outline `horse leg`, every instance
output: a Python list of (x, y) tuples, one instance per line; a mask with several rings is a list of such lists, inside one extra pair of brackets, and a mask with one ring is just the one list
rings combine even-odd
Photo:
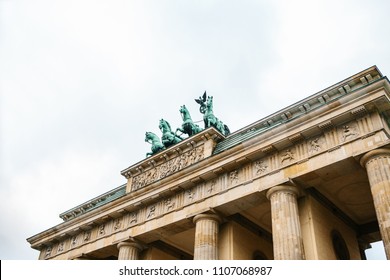
[(177, 128), (175, 134), (176, 136), (177, 134), (177, 132), (180, 131), (181, 133), (185, 133), (185, 131), (183, 129), (179, 128)]

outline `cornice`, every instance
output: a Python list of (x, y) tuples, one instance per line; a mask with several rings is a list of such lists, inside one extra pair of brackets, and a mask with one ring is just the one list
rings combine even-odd
[(59, 216), (63, 221), (67, 221), (83, 214), (101, 206), (101, 205), (105, 204), (125, 195), (126, 188), (126, 184), (124, 184), (110, 191), (96, 197), (86, 202), (71, 209), (60, 214)]

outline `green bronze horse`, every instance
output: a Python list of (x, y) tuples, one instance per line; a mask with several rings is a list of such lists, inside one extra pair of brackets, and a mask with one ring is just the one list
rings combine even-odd
[(147, 153), (146, 152), (146, 157), (153, 155), (165, 149), (164, 145), (162, 145), (162, 144), (159, 137), (155, 134), (151, 132), (146, 132), (145, 135), (145, 142), (152, 144), (151, 148), (151, 152)]
[(195, 99), (195, 100), (199, 105), (200, 103), (200, 111), (203, 115), (204, 124), (206, 129), (207, 128), (212, 126), (214, 127), (224, 135), (226, 136), (230, 134), (230, 131), (227, 125), (224, 125), (223, 122), (216, 118), (213, 112), (213, 96), (208, 96), (207, 98), (206, 91), (199, 99)]
[(190, 136), (191, 136), (198, 133), (198, 132), (202, 131), (202, 128), (201, 128), (193, 122), (189, 112), (185, 105), (184, 105), (182, 106), (181, 106), (179, 111), (180, 111), (182, 118), (183, 122), (182, 124), (182, 128), (177, 128), (176, 133), (179, 131)]
[(178, 143), (183, 140), (180, 136), (177, 135), (173, 132), (169, 123), (163, 119), (161, 119), (160, 122), (159, 127), (163, 134), (161, 140), (162, 140), (162, 144), (167, 148), (173, 145)]

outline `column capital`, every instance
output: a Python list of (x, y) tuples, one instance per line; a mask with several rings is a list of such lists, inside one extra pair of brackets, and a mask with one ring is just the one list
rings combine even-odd
[(266, 194), (266, 197), (270, 200), (271, 197), (273, 193), (279, 192), (281, 191), (286, 193), (290, 193), (296, 196), (297, 197), (300, 193), (299, 189), (298, 188), (294, 186), (283, 185), (279, 185), (274, 187), (273, 187), (268, 190)]
[(140, 251), (144, 249), (144, 246), (140, 243), (133, 240), (128, 240), (130, 241), (124, 241), (117, 244), (117, 248), (120, 250), (121, 247), (131, 247), (136, 249)]
[(194, 215), (193, 222), (196, 224), (197, 221), (206, 219), (207, 220), (213, 220), (217, 222), (218, 222), (219, 225), (222, 221), (222, 219), (219, 215), (215, 214), (211, 214), (206, 213), (202, 214), (199, 214), (195, 216)]
[(374, 158), (379, 157), (386, 156), (390, 156), (390, 149), (384, 148), (379, 148), (381, 149), (376, 149), (368, 152), (365, 154), (364, 154), (360, 160), (360, 164), (364, 167), (366, 167), (367, 162)]

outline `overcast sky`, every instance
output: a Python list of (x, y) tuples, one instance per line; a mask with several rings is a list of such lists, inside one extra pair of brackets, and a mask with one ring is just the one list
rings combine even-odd
[[(384, 75), (390, 75), (390, 0), (260, 1), (241, 0), (237, 1), (175, 1), (171, 0), (141, 1), (70, 1), (38, 1), (0, 0), (0, 259), (36, 259), (39, 252), (30, 248), (27, 238), (60, 223), (59, 214), (126, 182), (119, 172), (144, 158), (150, 147), (144, 140), (145, 131), (152, 131), (159, 135), (158, 122), (163, 117), (174, 127), (181, 126), (180, 106), (186, 104), (194, 120), (203, 119), (194, 100), (205, 91), (214, 96), (214, 113), (234, 131), (319, 91), (373, 65), (377, 65)], [(372, 258), (384, 258), (383, 249), (378, 249)]]

